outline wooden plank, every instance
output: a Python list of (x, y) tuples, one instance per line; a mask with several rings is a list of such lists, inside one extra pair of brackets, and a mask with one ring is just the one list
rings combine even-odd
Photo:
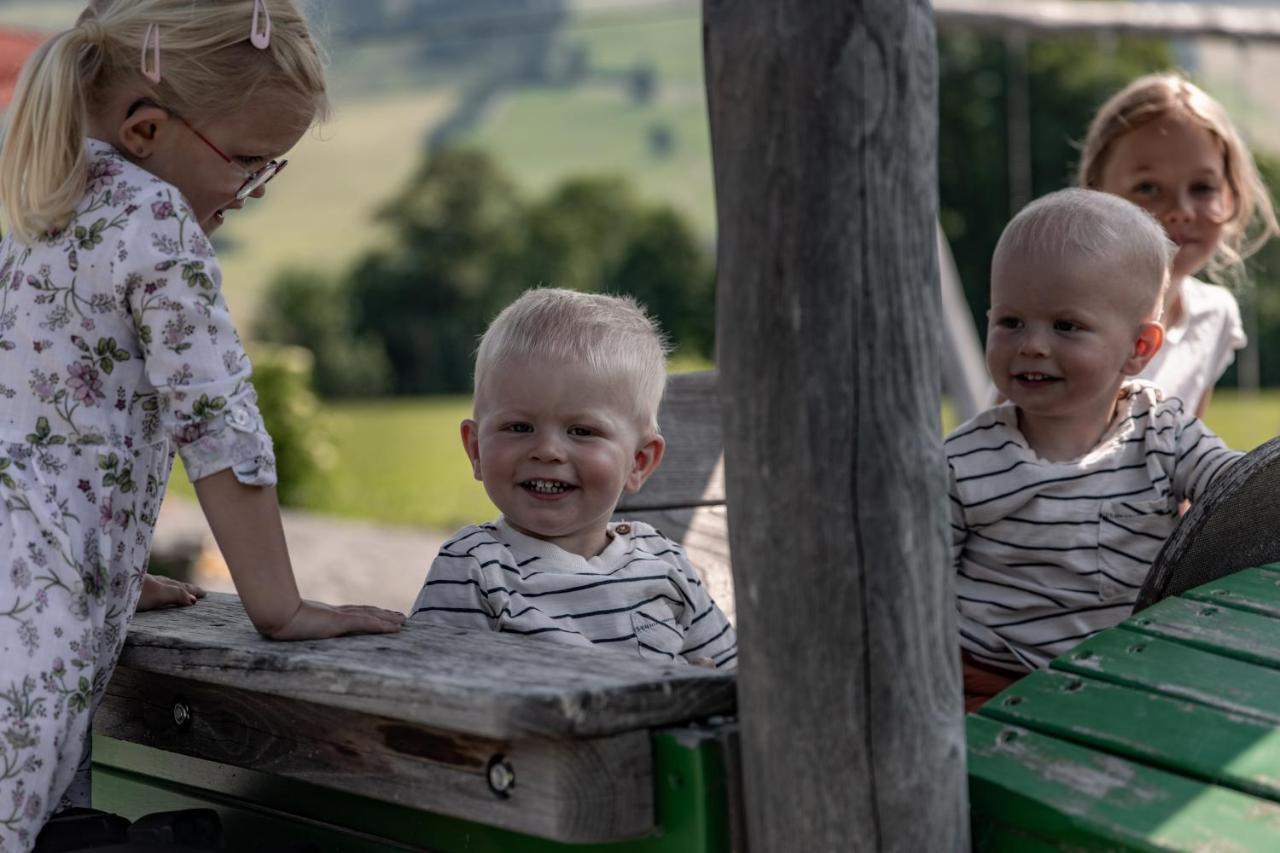
[[(608, 841), (645, 834), (654, 827), (652, 756), (648, 731), (641, 730), (603, 738), (495, 740), (443, 731), (369, 714), (294, 701), (224, 686), (213, 687), (188, 680), (119, 669), (95, 717), (96, 733), (177, 753), (320, 785), (328, 788), (566, 842)], [(490, 767), (500, 763), (513, 772), (514, 785), (498, 793), (490, 784)]]
[(192, 608), (138, 613), (130, 627), (120, 665), (140, 671), (175, 676), (210, 685), (226, 685), (335, 708), (344, 708), (445, 730), (497, 738), (602, 736), (734, 711), (734, 677), (698, 667), (656, 664), (609, 651), (546, 645), (524, 638), (411, 623), (399, 634), (287, 643), (268, 641), (253, 630), (236, 596), (212, 593)]
[(781, 5), (774, 0), (704, 0), (704, 41), (718, 219), (717, 338), (727, 488), (740, 645), (739, 694), (749, 845), (753, 850), (953, 850), (968, 843), (964, 772), (957, 752), (962, 721), (952, 577), (946, 570), (947, 500), (938, 426), (940, 297), (936, 241), (937, 68), (932, 8), (927, 0), (862, 3), (826, 0)]
[(1265, 41), (1280, 41), (1280, 12), (1254, 7), (1213, 6), (1193, 3), (1114, 2), (1110, 0), (946, 0), (933, 0), (939, 24), (992, 30), (997, 32), (1022, 31), (1059, 35), (1069, 33), (1105, 32), (1113, 35), (1208, 36)]
[(1034, 672), (1006, 691), (1000, 700), (986, 704), (979, 714), (1101, 751), (1272, 800), (1280, 800), (1280, 731), (1274, 724), (1251, 717), (1070, 674), (1046, 670)]
[(1280, 619), (1280, 563), (1244, 570), (1185, 592), (1182, 598), (1248, 611)]
[(1280, 843), (1280, 804), (1183, 777), (980, 716), (970, 715), (967, 727), (971, 805), (975, 814), (992, 818), (1040, 837), (1053, 839), (1060, 849), (1199, 850), (1274, 850)]
[(1159, 693), (1172, 698), (1196, 702), (1235, 713), (1248, 714), (1280, 725), (1280, 672), (1240, 660), (1204, 651), (1175, 642), (1115, 627), (1102, 633), (1052, 661), (1051, 669), (1104, 680), (1113, 683)]
[(641, 521), (651, 524), (668, 537), (681, 543), (707, 589), (730, 621), (736, 624), (735, 602), (728, 531), (727, 508), (723, 505), (661, 510), (635, 510), (616, 513), (615, 519)]
[(717, 371), (670, 375), (658, 417), (659, 427), (667, 441), (664, 459), (658, 469), (637, 494), (623, 494), (618, 511), (698, 506), (724, 503), (723, 454)]
[(1275, 668), (1280, 668), (1280, 621), (1265, 615), (1199, 601), (1179, 598), (1169, 598), (1133, 616), (1123, 624), (1130, 630), (1177, 641), (1183, 644), (1221, 655), (1240, 659)]

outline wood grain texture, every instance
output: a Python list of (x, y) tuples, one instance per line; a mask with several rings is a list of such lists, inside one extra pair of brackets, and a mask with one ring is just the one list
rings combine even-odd
[[(94, 720), (96, 733), (169, 751), (565, 842), (607, 841), (644, 834), (654, 827), (652, 759), (648, 732), (641, 730), (604, 738), (499, 740), (449, 732), (379, 716), (122, 668), (117, 670)], [(493, 792), (488, 781), (489, 763), (504, 760), (514, 773), (515, 784), (504, 796)], [(181, 725), (175, 719), (174, 708), (180, 702), (188, 715)]]
[(642, 509), (687, 507), (724, 503), (723, 455), (717, 371), (678, 374), (669, 377), (658, 417), (659, 427), (667, 442), (664, 459), (658, 469), (637, 494), (624, 494), (618, 506), (619, 512)]
[(1276, 438), (1251, 451), (1218, 478), (1202, 497), (1192, 504), (1158, 554), (1138, 596), (1133, 612), (1138, 612), (1169, 596), (1174, 596), (1242, 569), (1258, 566), (1280, 560), (1280, 448), (1280, 438)]
[(1236, 713), (1246, 714), (1280, 725), (1280, 672), (1257, 664), (1190, 647), (1182, 643), (1129, 631), (1126, 624), (1101, 633), (1053, 661), (1051, 669), (1160, 694), (1175, 699), (1186, 700)]
[[(974, 715), (968, 717), (970, 788), (975, 814), (995, 816), (999, 821), (1052, 843), (1058, 850), (1275, 850), (1276, 827), (1280, 822), (1280, 804), (1126, 760), (1028, 730)], [(1007, 850), (1043, 849), (1006, 839), (988, 838), (984, 849)]]
[(1274, 726), (1265, 721), (1143, 691), (1048, 670), (1032, 672), (1007, 691), (1004, 698), (1018, 701), (989, 702), (979, 711), (983, 716), (1061, 739), (1075, 741), (1094, 750), (1218, 784), (1272, 800), (1280, 800), (1280, 738), (1274, 737)]
[(938, 271), (935, 239), (937, 70), (932, 10), (928, 0), (704, 0), (704, 37), (718, 216), (717, 340), (730, 528), (740, 644), (739, 698), (749, 843), (752, 850), (957, 850), (967, 846), (966, 778), (953, 590), (947, 550), (947, 502), (939, 432)]
[(548, 646), (523, 638), (410, 623), (399, 634), (287, 643), (265, 640), (251, 627), (237, 596), (214, 593), (191, 608), (138, 613), (130, 627), (120, 665), (133, 670), (177, 677), (204, 684), (230, 686), (333, 708), (343, 708), (459, 733), (509, 739), (528, 737), (593, 737), (681, 722), (707, 715), (733, 713), (734, 677), (696, 667), (655, 665), (621, 654), (558, 646), (548, 655)]

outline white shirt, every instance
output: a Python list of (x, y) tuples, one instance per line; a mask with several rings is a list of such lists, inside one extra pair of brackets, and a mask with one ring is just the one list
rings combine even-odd
[(1182, 399), (1191, 413), (1195, 413), (1204, 394), (1211, 389), (1234, 359), (1234, 350), (1243, 348), (1247, 344), (1236, 299), (1227, 289), (1188, 277), (1182, 281), (1182, 314), (1177, 324), (1166, 328), (1164, 344), (1138, 377), (1152, 382), (1165, 391), (1166, 395)]
[(709, 657), (718, 668), (735, 668), (737, 651), (735, 630), (707, 592), (681, 547), (644, 522), (610, 524), (611, 540), (602, 553), (589, 559), (519, 532), (500, 517), (496, 522), (465, 527), (440, 549), (409, 618), (465, 628), (500, 631), (574, 645), (610, 648), (660, 662)]
[(1231, 450), (1176, 399), (1165, 398), (1152, 384), (1134, 381), (1125, 384), (1112, 425), (1094, 449), (1078, 459), (1061, 462), (1044, 461), (1029, 446), (1017, 425), (1017, 408), (1009, 403), (986, 411), (957, 428), (945, 441), (949, 470), (952, 539), (962, 648), (993, 666), (1018, 671), (1041, 667), (1079, 642), (1126, 619), (1158, 551), (1177, 523), (1177, 503), (1200, 496), (1216, 477), (1244, 454)]

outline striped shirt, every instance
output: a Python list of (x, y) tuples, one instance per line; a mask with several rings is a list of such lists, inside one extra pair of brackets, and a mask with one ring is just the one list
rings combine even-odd
[(1151, 384), (1134, 380), (1123, 385), (1114, 422), (1097, 446), (1084, 457), (1062, 463), (1039, 459), (1018, 429), (1016, 407), (1010, 403), (987, 410), (953, 431), (944, 443), (949, 467), (953, 564), (956, 568), (961, 647), (981, 661), (1005, 669), (1023, 671), (1040, 667), (1083, 640), (1126, 619), (1156, 555), (1176, 525), (1180, 500), (1200, 497), (1215, 478), (1244, 454), (1230, 449), (1175, 398), (1167, 398)]
[(515, 530), (501, 518), (497, 522), (464, 528), (442, 547), (415, 602), (410, 618), (458, 627), (518, 634), (572, 645), (605, 647), (659, 662), (708, 658), (719, 668), (734, 668), (737, 650), (735, 631), (706, 591), (682, 548), (645, 523), (610, 524), (611, 541), (600, 555), (587, 559)]

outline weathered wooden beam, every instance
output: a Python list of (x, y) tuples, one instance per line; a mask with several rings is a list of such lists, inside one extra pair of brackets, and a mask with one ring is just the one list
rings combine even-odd
[(738, 690), (749, 845), (752, 851), (957, 850), (967, 846), (964, 744), (952, 586), (947, 547), (947, 501), (939, 429), (939, 296), (936, 245), (937, 74), (933, 15), (929, 0), (704, 0), (704, 36), (718, 218), (718, 334), (728, 502), (741, 655)]
[(647, 729), (589, 739), (493, 739), (434, 729), (385, 717), (124, 668), (118, 669), (94, 718), (95, 731), (108, 737), (412, 807), (565, 842), (601, 842), (642, 835), (654, 827), (652, 747)]
[(551, 737), (594, 737), (688, 721), (703, 716), (732, 713), (734, 702), (733, 676), (686, 665), (662, 666), (621, 654), (559, 646), (549, 655), (547, 645), (524, 638), (408, 622), (400, 634), (290, 643), (269, 642), (254, 631), (235, 595), (213, 594), (190, 609), (141, 612), (131, 622), (120, 667), (210, 685), (224, 685), (327, 707), (346, 709), (453, 732), (496, 738)]
[(1110, 2), (1106, 0), (933, 0), (939, 26), (962, 26), (1004, 33), (1015, 31), (1049, 34), (1060, 34), (1104, 31), (1113, 34), (1196, 37), (1210, 36), (1261, 41), (1280, 41), (1280, 10), (1255, 7), (1178, 3)]

